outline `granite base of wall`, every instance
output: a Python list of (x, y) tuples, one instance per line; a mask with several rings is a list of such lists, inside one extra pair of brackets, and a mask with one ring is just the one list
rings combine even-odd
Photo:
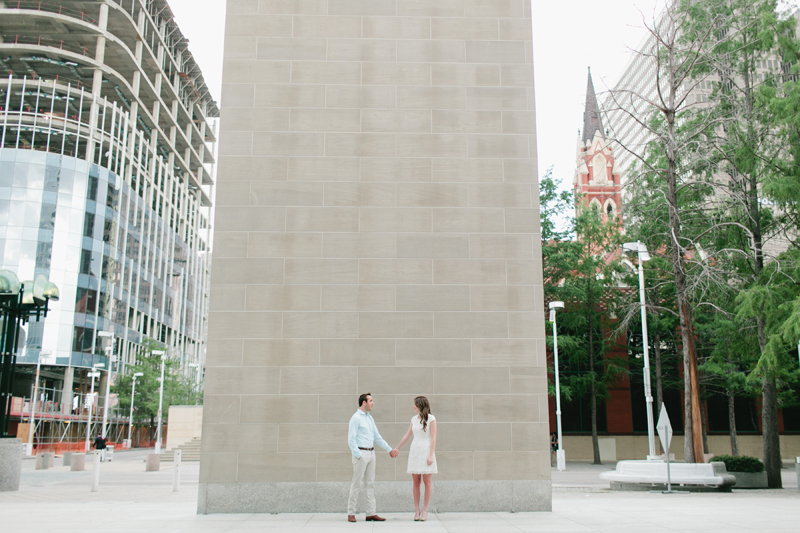
[(19, 490), (20, 478), (23, 453), (21, 440), (16, 438), (2, 438), (0, 441), (0, 492), (7, 491), (15, 491)]
[[(349, 482), (282, 482), (278, 483), (199, 483), (198, 514), (247, 513), (345, 513), (349, 491)], [(524, 481), (443, 481), (434, 483), (434, 493), (430, 508), (435, 512), (551, 512), (552, 493), (550, 480), (528, 480)], [(414, 512), (411, 481), (387, 481), (375, 483), (378, 512)], [(358, 507), (359, 513), (364, 513), (365, 507), (362, 497)]]

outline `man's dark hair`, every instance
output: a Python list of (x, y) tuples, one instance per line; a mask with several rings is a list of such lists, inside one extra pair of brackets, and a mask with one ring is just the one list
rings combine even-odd
[(368, 392), (360, 395), (358, 400), (358, 404), (359, 408), (367, 401), (367, 397), (372, 395)]

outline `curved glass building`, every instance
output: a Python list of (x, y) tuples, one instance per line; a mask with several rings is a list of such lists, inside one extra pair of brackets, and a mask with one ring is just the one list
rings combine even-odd
[(216, 140), (211, 120), (219, 111), (164, 0), (107, 0), (54, 4), (26, 1), (0, 1), (0, 269), (9, 269), (25, 280), (43, 274), (58, 285), (62, 293), (45, 321), (28, 323), (23, 347), (18, 354), (14, 396), (30, 397), (33, 367), (41, 359), (45, 407), (36, 408), (62, 416), (81, 416), (75, 397), (86, 385), (85, 370), (99, 363), (109, 366), (98, 331), (112, 332), (120, 371), (134, 363), (144, 337), (154, 338), (168, 347), (168, 356), (180, 359), (185, 375), (200, 384), (204, 358), (209, 264), (210, 213), (214, 171), (213, 146)]

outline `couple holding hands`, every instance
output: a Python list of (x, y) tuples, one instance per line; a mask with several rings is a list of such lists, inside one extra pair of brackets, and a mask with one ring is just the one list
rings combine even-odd
[[(371, 393), (365, 393), (358, 397), (359, 408), (349, 421), (348, 444), (352, 454), (353, 474), (348, 503), (348, 522), (355, 522), (356, 506), (360, 492), (364, 488), (367, 508), (366, 521), (385, 521), (377, 515), (374, 488), (376, 457), (374, 448), (375, 444), (385, 449), (393, 459), (399, 455), (399, 450), (413, 435), (413, 439), (409, 452), (407, 472), (412, 475), (415, 512), (414, 521), (423, 521), (427, 519), (428, 508), (433, 491), (432, 474), (437, 473), (435, 450), (437, 428), (435, 418), (430, 412), (430, 406), (426, 396), (415, 397), (413, 407), (415, 414), (407, 431), (396, 448), (392, 449), (381, 436), (370, 413), (374, 405)], [(425, 483), (424, 507), (420, 510), (420, 484)]]

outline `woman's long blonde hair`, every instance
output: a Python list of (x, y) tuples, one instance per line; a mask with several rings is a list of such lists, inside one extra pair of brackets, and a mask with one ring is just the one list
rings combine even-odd
[(427, 426), (428, 416), (430, 413), (430, 407), (428, 399), (424, 396), (419, 396), (414, 399), (415, 406), (419, 409), (419, 416), (422, 422), (423, 431), (426, 431)]

